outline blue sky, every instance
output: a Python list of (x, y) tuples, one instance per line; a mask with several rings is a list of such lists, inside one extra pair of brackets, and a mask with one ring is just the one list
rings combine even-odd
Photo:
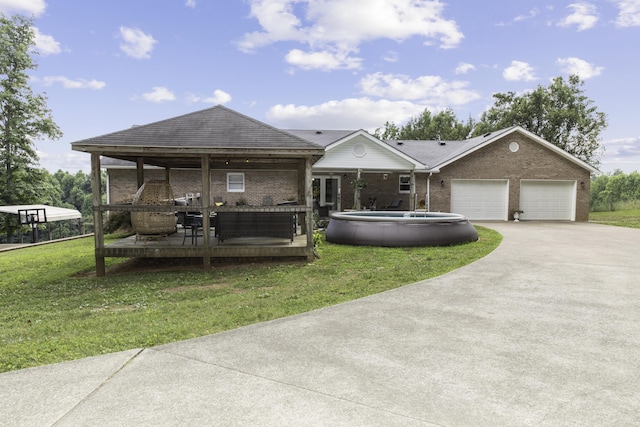
[(640, 170), (640, 51), (640, 0), (528, 1), (455, 2), (426, 0), (162, 0), (0, 0), (0, 12), (34, 17), (39, 68), (30, 73), (33, 92), (46, 93), (54, 119), (65, 135), (58, 141), (36, 141), (42, 167), (52, 170), (89, 171), (89, 155), (71, 151), (70, 142), (207, 108), (219, 104), (280, 128), (375, 129), (390, 121), (402, 124), (427, 108), (434, 112), (450, 107), (460, 119), (476, 118), (493, 103), (492, 93), (513, 91), (520, 94), (541, 84), (546, 86), (552, 78), (577, 73), (585, 82), (585, 93), (610, 119), (604, 135), (600, 169), (605, 173), (621, 168), (625, 173)]

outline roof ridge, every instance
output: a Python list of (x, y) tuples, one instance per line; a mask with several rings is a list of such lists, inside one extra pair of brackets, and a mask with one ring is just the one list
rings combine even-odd
[(241, 113), (219, 104), (213, 108), (219, 108), (223, 109), (228, 112), (236, 115), (253, 122), (259, 125), (267, 127), (274, 131), (275, 131), (284, 135), (292, 137), (296, 139), (312, 146), (315, 148), (322, 147), (322, 146), (285, 131), (274, 126)]

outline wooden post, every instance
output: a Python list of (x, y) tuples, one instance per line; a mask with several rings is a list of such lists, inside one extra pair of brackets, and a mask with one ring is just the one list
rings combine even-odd
[(144, 183), (144, 160), (142, 157), (138, 157), (136, 160), (137, 184), (137, 188), (139, 189)]
[(417, 207), (416, 200), (416, 191), (415, 174), (415, 170), (411, 170), (410, 173), (410, 191), (409, 210), (411, 211), (415, 211)]
[(94, 239), (95, 249), (96, 271), (96, 275), (100, 277), (105, 275), (105, 263), (104, 256), (102, 255), (104, 247), (103, 216), (101, 208), (102, 203), (101, 188), (100, 155), (92, 152), (91, 157), (92, 178), (91, 182), (92, 188), (92, 199), (94, 226)]
[(210, 243), (210, 216), (211, 210), (210, 197), (210, 163), (208, 155), (203, 155), (201, 159), (202, 185), (202, 191), (200, 201), (202, 205), (203, 209), (202, 213), (203, 217), (203, 245), (207, 250), (203, 259), (203, 270), (211, 270), (211, 258), (208, 254), (208, 251)]
[[(306, 207), (308, 198), (306, 185), (306, 160), (302, 159), (298, 161), (297, 170), (297, 189), (298, 187), (297, 196), (298, 204), (303, 204), (303, 200)], [(307, 230), (306, 219), (308, 215), (302, 212), (303, 213), (298, 213), (298, 220), (301, 227), (301, 234), (307, 234)], [(302, 177), (305, 177), (303, 180)]]
[(307, 231), (307, 248), (309, 251), (307, 257), (309, 261), (313, 260), (313, 249), (314, 245), (313, 238), (313, 216), (311, 213), (313, 209), (312, 174), (312, 159), (310, 156), (306, 158), (305, 167), (305, 204), (307, 209), (307, 213), (305, 216), (305, 227)]

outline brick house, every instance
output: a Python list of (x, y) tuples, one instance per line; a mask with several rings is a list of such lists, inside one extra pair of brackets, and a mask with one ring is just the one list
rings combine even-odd
[(516, 126), (462, 141), (387, 141), (388, 145), (400, 151), (423, 164), (425, 169), (416, 169), (410, 182), (415, 183), (415, 192), (409, 191), (402, 181), (409, 177), (408, 172), (385, 175), (381, 174), (365, 175), (371, 184), (361, 192), (364, 198), (375, 197), (378, 185), (388, 191), (386, 198), (401, 197), (408, 206), (437, 211), (460, 213), (473, 220), (511, 220), (514, 211), (523, 211), (520, 219), (587, 221), (589, 212), (590, 176), (596, 169), (530, 132)]
[[(323, 148), (325, 155), (312, 165), (314, 206), (329, 211), (339, 211), (352, 208), (354, 203), (352, 183), (359, 174), (367, 185), (361, 191), (361, 206), (383, 209), (398, 200), (402, 201), (399, 209), (438, 211), (460, 213), (474, 220), (511, 220), (515, 211), (522, 211), (521, 220), (555, 220), (588, 221), (590, 178), (596, 169), (530, 132), (516, 126), (462, 141), (382, 141), (362, 130), (282, 130), (288, 134)], [(249, 164), (236, 163), (234, 169), (211, 170), (211, 194), (220, 197), (229, 205), (240, 203), (259, 206), (266, 199), (274, 201), (293, 200), (297, 198), (295, 170), (256, 170)], [(108, 199), (117, 203), (130, 199), (137, 189), (135, 164), (106, 158), (102, 165), (108, 172)], [(180, 196), (200, 192), (200, 171), (191, 169), (172, 168), (169, 175), (175, 194)], [(235, 173), (244, 183), (243, 192), (229, 191), (228, 173)], [(165, 177), (165, 170), (146, 165), (145, 177), (152, 179)]]

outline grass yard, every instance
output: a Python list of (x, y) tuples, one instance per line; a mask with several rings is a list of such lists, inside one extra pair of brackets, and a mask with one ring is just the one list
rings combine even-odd
[(214, 260), (212, 272), (181, 268), (175, 264), (167, 269), (167, 261), (149, 261), (142, 266), (123, 259), (107, 259), (107, 276), (98, 278), (94, 273), (93, 238), (86, 238), (0, 253), (0, 372), (13, 370), (135, 348), (148, 347), (209, 334), (308, 311), (355, 299), (440, 275), (482, 258), (498, 246), (502, 238), (497, 232), (478, 226), (479, 242), (449, 247), (427, 248), (386, 248), (334, 245), (322, 240), (319, 245), (320, 259), (313, 262), (230, 263), (217, 265)]
[(590, 212), (590, 221), (610, 225), (634, 228), (640, 228), (640, 208), (633, 208), (631, 209), (623, 209), (614, 211), (598, 212)]

